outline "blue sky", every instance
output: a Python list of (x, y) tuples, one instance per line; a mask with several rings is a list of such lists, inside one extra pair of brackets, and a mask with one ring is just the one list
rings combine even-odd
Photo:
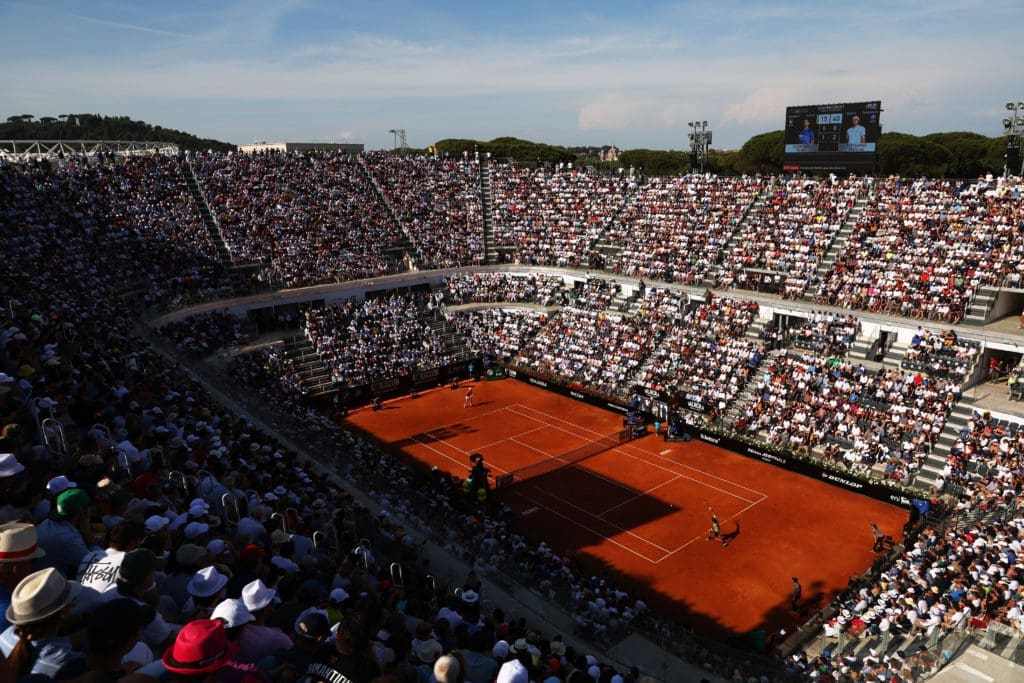
[(361, 141), (369, 148), (390, 147), (392, 128), (406, 128), (410, 146), (423, 147), (445, 137), (485, 139), (508, 135), (557, 144), (681, 149), (686, 146), (687, 121), (708, 120), (718, 147), (737, 147), (752, 135), (782, 128), (786, 105), (882, 99), (882, 129), (917, 134), (958, 129), (1001, 135), (1005, 101), (1024, 99), (1024, 68), (1017, 64), (1024, 7), (1022, 0), (929, 0), (774, 2), (728, 0), (632, 3), (603, 1), (433, 2), (320, 0), (129, 2), (102, 0), (79, 2), (0, 0), (0, 117), (29, 113), (39, 116), (81, 112), (121, 115), (236, 143), (266, 140)]

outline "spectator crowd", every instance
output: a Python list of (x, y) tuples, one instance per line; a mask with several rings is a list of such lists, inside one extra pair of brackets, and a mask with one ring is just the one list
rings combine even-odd
[[(459, 480), (442, 472), (415, 476), (395, 458), (301, 407), (301, 383), (273, 346), (238, 361), (236, 370), (256, 392), (287, 410), (332, 446), (319, 452), (342, 477), (332, 480), (277, 438), (215, 401), (195, 376), (136, 336), (137, 311), (125, 291), (138, 287), (145, 302), (192, 301), (219, 295), (222, 272), (172, 159), (141, 158), (0, 166), (0, 231), (7, 249), (0, 275), (0, 419), (0, 665), (11, 680), (119, 680), (131, 673), (163, 680), (528, 681), (637, 681), (638, 672), (618, 671), (552, 633), (487, 603), (483, 578), (510, 572), (571, 607), (579, 634), (600, 642), (651, 618), (642, 597), (581, 571), (570, 557), (517, 535), (506, 516), (483, 519)], [(960, 364), (978, 349), (955, 335), (921, 335), (907, 360), (925, 367), (870, 371), (841, 357), (857, 321), (832, 315), (810, 320), (811, 353), (770, 354), (745, 336), (757, 304), (712, 296), (700, 304), (652, 287), (632, 316), (606, 310), (617, 293), (613, 282), (592, 278), (567, 307), (547, 318), (511, 311), (473, 313), (462, 328), (524, 365), (608, 394), (628, 394), (638, 383), (704, 393), (722, 414), (746, 379), (755, 394), (738, 405), (745, 431), (795, 451), (823, 453), (845, 467), (908, 483), (934, 442), (959, 394)], [(379, 246), (401, 243), (400, 231), (377, 214), (371, 176), (357, 161), (338, 155), (207, 155), (188, 160), (207, 184), (229, 247), (243, 259), (258, 259), (268, 244), (279, 276), (292, 284), (368, 275), (389, 267)], [(884, 243), (883, 267), (901, 274), (847, 305), (942, 319), (966, 308), (976, 288), (1012, 277), (1016, 185), (985, 180), (967, 184), (887, 182), (870, 190), (869, 211), (857, 223)], [(825, 631), (923, 636), (997, 622), (1022, 631), (1020, 576), (1024, 517), (1011, 514), (940, 531), (928, 526), (878, 579), (859, 590)], [(446, 361), (446, 350), (429, 322), (439, 318), (432, 295), (414, 294), (350, 303), (308, 314), (305, 330), (341, 382), (366, 381)], [(504, 195), (523, 259), (576, 265), (635, 190), (624, 179), (508, 168), (496, 175), (518, 189)], [(1021, 496), (1022, 431), (979, 411), (953, 449), (943, 483), (955, 493), (954, 513), (1010, 511)], [(459, 592), (437, 591), (417, 562), (417, 542), (406, 526), (419, 528), (475, 565)], [(183, 321), (164, 330), (183, 356), (204, 353), (238, 335), (231, 320), (221, 313)], [(905, 653), (820, 663), (833, 679), (857, 672), (910, 681), (925, 655)], [(486, 297), (523, 296), (545, 304), (555, 282), (521, 283), (498, 279), (483, 285)], [(922, 251), (914, 230), (940, 239), (939, 260)], [(853, 269), (855, 251), (875, 242), (856, 234), (839, 268)], [(683, 638), (682, 648), (712, 668), (722, 662)], [(376, 513), (354, 499), (350, 491), (367, 491)], [(393, 559), (406, 569), (404, 577), (388, 570)]]

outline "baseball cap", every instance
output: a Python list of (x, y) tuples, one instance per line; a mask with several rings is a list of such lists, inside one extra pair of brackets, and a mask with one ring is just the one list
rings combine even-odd
[(58, 514), (64, 517), (72, 517), (76, 515), (87, 508), (89, 504), (89, 496), (84, 490), (77, 488), (72, 488), (64, 491), (58, 496), (57, 500), (56, 509)]

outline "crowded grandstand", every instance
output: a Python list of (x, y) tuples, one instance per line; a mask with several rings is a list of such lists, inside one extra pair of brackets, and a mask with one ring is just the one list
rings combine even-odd
[[(1024, 632), (1021, 391), (1024, 339), (1018, 333), (1024, 212), (1020, 177), (957, 180), (685, 175), (648, 179), (584, 167), (530, 165), (475, 155), (205, 152), (0, 161), (0, 284), (5, 304), (0, 313), (0, 512), (0, 646), (11, 680), (119, 679), (132, 671), (166, 681), (216, 673), (216, 680), (491, 681), (627, 682), (688, 678), (608, 656), (611, 644), (640, 633), (705, 675), (731, 680), (919, 680), (937, 671), (967, 642), (1016, 658)], [(515, 527), (512, 515), (479, 516), (478, 502), (450, 472), (414, 470), (401, 456), (346, 428), (342, 414), (411, 387), (425, 371), (473, 365), (507, 368), (644, 412), (672, 425), (673, 435), (705, 430), (744, 439), (914, 502), (914, 520), (846, 590), (757, 653), (710, 642), (660, 612), (657, 605)], [(510, 584), (529, 586), (564, 615), (541, 620), (504, 598)], [(449, 557), (464, 573), (442, 576), (427, 553)], [(980, 385), (998, 389), (988, 402), (971, 393)]]

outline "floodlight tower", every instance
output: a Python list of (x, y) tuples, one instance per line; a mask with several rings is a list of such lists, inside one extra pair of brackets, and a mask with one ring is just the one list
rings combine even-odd
[(396, 150), (404, 150), (408, 148), (405, 129), (392, 129), (387, 132), (394, 135), (394, 144), (393, 148)]
[(1005, 109), (1010, 113), (1008, 117), (1003, 119), (1004, 131), (1007, 137), (1006, 162), (1004, 168), (1004, 176), (1015, 175), (1024, 175), (1024, 159), (1021, 154), (1021, 146), (1024, 141), (1024, 100), (1016, 102), (1006, 102)]
[(708, 127), (708, 122), (706, 120), (688, 122), (690, 146), (691, 152), (691, 168), (697, 168), (701, 172), (705, 172), (709, 148), (712, 140), (712, 132)]

